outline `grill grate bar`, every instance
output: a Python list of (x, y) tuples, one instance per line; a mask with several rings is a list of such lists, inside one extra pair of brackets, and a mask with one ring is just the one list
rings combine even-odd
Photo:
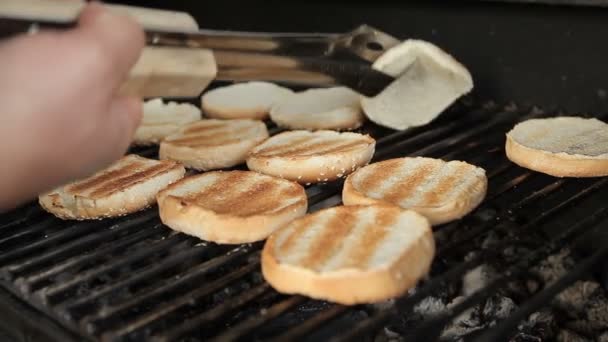
[(47, 269), (22, 279), (22, 283), (28, 287), (28, 291), (34, 291), (51, 284), (50, 278), (68, 270), (83, 266), (101, 258), (105, 255), (114, 255), (118, 251), (139, 242), (143, 241), (148, 238), (165, 233), (163, 230), (156, 228), (147, 228), (141, 230), (130, 236), (115, 242), (115, 244), (109, 244), (100, 249), (96, 250), (94, 254), (85, 254), (81, 256), (71, 258), (55, 265)]
[[(432, 146), (434, 150), (447, 148), (451, 145), (445, 143), (440, 137), (444, 137), (455, 143), (457, 141), (449, 139), (450, 134), (460, 128), (465, 128), (467, 124), (471, 125), (477, 120), (467, 117), (451, 125), (440, 126), (423, 132), (408, 139), (403, 140), (381, 149), (374, 154), (372, 161), (382, 160), (397, 154), (402, 156), (405, 152), (409, 155), (419, 155), (418, 150), (421, 153)], [(462, 133), (459, 137), (460, 140), (470, 137), (499, 123), (506, 118), (506, 114), (501, 115), (497, 115), (485, 124), (474, 129), (468, 129), (468, 132)], [(404, 149), (408, 146), (415, 146), (419, 144), (422, 146), (411, 153)], [(475, 114), (480, 115), (487, 115), (488, 113), (484, 111), (480, 111), (476, 113), (472, 113), (471, 117), (475, 117)], [(430, 141), (434, 142), (429, 146), (423, 144)]]
[(262, 309), (259, 315), (257, 315), (235, 326), (233, 326), (225, 333), (216, 337), (211, 341), (231, 341), (236, 340), (241, 337), (250, 332), (256, 328), (277, 317), (284, 312), (289, 310), (305, 301), (306, 299), (300, 296), (292, 296), (274, 305), (267, 309)]
[(82, 273), (77, 277), (65, 282), (55, 284), (46, 288), (40, 295), (43, 300), (51, 305), (56, 305), (54, 297), (58, 297), (68, 292), (81, 284), (86, 282), (103, 274), (113, 272), (125, 265), (142, 260), (149, 257), (154, 254), (182, 243), (186, 240), (186, 236), (179, 234), (175, 234), (166, 239), (160, 241), (148, 249), (140, 249), (131, 255), (127, 255), (117, 258), (111, 262), (102, 265), (87, 272)]
[(441, 150), (448, 148), (452, 148), (456, 145), (464, 142), (470, 139), (478, 139), (479, 136), (491, 129), (495, 129), (495, 126), (503, 124), (510, 118), (510, 115), (504, 115), (497, 118), (484, 124), (471, 129), (468, 129), (464, 132), (450, 137), (438, 143), (427, 146), (410, 154), (412, 156), (422, 156), (424, 155), (429, 156), (436, 153)]
[(15, 245), (26, 244), (37, 237), (45, 237), (45, 230), (57, 228), (53, 226), (58, 222), (53, 218), (47, 218), (31, 225), (25, 229), (18, 225), (11, 227), (13, 229), (9, 229), (0, 232), (3, 236), (0, 240), (0, 250), (5, 251), (11, 250), (15, 248)]
[(85, 224), (75, 224), (70, 226), (65, 229), (53, 234), (47, 238), (12, 250), (0, 256), (0, 265), (5, 265), (20, 258), (26, 257), (42, 250), (51, 248), (55, 245), (86, 234), (99, 229), (103, 229), (104, 223), (100, 221), (98, 222), (92, 222)]
[(27, 222), (29, 226), (33, 223), (32, 221), (36, 220), (42, 217), (46, 213), (42, 209), (38, 204), (34, 202), (26, 205), (11, 212), (0, 215), (0, 233), (5, 235), (5, 231), (11, 228), (19, 228), (23, 224)]
[[(184, 306), (191, 305), (198, 299), (221, 289), (227, 285), (247, 275), (259, 267), (259, 261), (257, 261), (246, 265), (208, 284), (204, 287), (183, 295), (173, 299), (169, 302), (165, 302), (163, 306), (145, 314), (133, 321), (128, 323), (128, 325), (110, 334), (117, 337), (127, 335), (147, 325), (152, 323), (156, 320), (165, 316)], [(234, 303), (233, 299), (230, 303)]]
[(173, 341), (181, 339), (186, 334), (194, 330), (199, 330), (213, 321), (235, 310), (267, 292), (271, 289), (268, 283), (263, 283), (250, 290), (245, 291), (237, 297), (228, 302), (222, 304), (203, 314), (186, 321), (182, 324), (166, 332), (160, 340), (163, 341)]
[[(459, 239), (441, 247), (437, 252), (437, 258), (442, 258), (446, 254), (453, 252), (459, 245), (475, 238), (486, 236), (491, 230), (492, 222), (487, 222), (484, 224), (479, 224), (472, 230), (466, 233), (460, 234)], [(534, 223), (539, 222), (547, 218), (558, 211), (588, 195), (606, 184), (606, 181), (602, 180), (585, 189), (574, 196), (569, 198), (550, 210), (542, 213), (536, 218), (534, 219)], [(533, 200), (550, 192), (555, 191), (565, 182), (558, 180), (533, 193), (520, 201), (513, 204), (503, 211), (508, 212), (525, 205)], [(498, 230), (513, 229), (512, 227), (500, 226), (494, 231)], [(458, 224), (456, 224), (453, 229), (458, 229)]]
[(191, 284), (199, 281), (202, 276), (204, 276), (218, 268), (247, 256), (260, 248), (238, 246), (224, 255), (209, 260), (191, 269), (184, 275), (166, 282), (159, 284), (159, 286), (129, 299), (116, 305), (106, 307), (104, 311), (92, 316), (86, 317), (81, 321), (86, 324), (96, 331), (104, 329), (115, 323), (119, 316), (123, 313), (147, 302), (160, 298), (163, 294), (168, 295), (172, 293), (176, 293), (177, 289), (190, 283)]
[(101, 297), (110, 296), (115, 292), (122, 290), (129, 289), (134, 286), (146, 283), (149, 279), (167, 272), (174, 272), (176, 268), (182, 265), (186, 262), (192, 262), (200, 258), (208, 257), (215, 255), (219, 252), (228, 250), (227, 246), (211, 245), (198, 245), (183, 251), (177, 252), (164, 259), (162, 263), (150, 265), (136, 274), (122, 280), (117, 281), (92, 292), (88, 295), (77, 298), (73, 300), (69, 300), (61, 304), (62, 309), (74, 316), (80, 316), (91, 312)]
[(13, 275), (21, 275), (37, 268), (47, 265), (51, 262), (63, 259), (78, 252), (87, 250), (95, 244), (99, 246), (106, 240), (110, 241), (120, 235), (131, 232), (135, 229), (142, 229), (139, 225), (145, 223), (154, 219), (154, 217), (148, 215), (122, 223), (118, 223), (99, 233), (90, 235), (86, 235), (75, 240), (64, 244), (44, 254), (27, 260), (19, 264), (11, 264), (5, 268)]

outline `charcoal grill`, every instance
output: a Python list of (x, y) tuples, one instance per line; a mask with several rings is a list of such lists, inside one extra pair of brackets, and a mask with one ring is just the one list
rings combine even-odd
[[(603, 284), (608, 247), (602, 230), (608, 221), (608, 178), (558, 179), (517, 167), (504, 157), (504, 135), (515, 123), (529, 118), (564, 115), (575, 110), (590, 110), (591, 115), (606, 120), (606, 104), (596, 86), (608, 78), (585, 72), (594, 68), (579, 63), (580, 78), (574, 77), (578, 69), (570, 65), (536, 80), (527, 79), (528, 64), (518, 64), (519, 71), (506, 72), (504, 66), (520, 57), (497, 47), (502, 63), (479, 62), (468, 49), (462, 55), (477, 79), (478, 92), (457, 102), (428, 126), (397, 132), (368, 123), (360, 130), (378, 139), (374, 161), (403, 156), (427, 156), (453, 160), (464, 160), (485, 168), (489, 179), (488, 196), (481, 206), (463, 220), (435, 228), (438, 250), (430, 276), (406, 296), (384, 303), (347, 307), (301, 297), (282, 295), (272, 290), (260, 275), (260, 243), (232, 246), (209, 243), (171, 231), (160, 223), (156, 207), (124, 218), (87, 222), (68, 222), (53, 218), (33, 202), (0, 217), (0, 329), (16, 340), (67, 341), (95, 340), (112, 341), (139, 341), (258, 340), (291, 341), (409, 340), (424, 341), (455, 338), (444, 333), (464, 315), (474, 313), (478, 324), (456, 338), (485, 341), (535, 341), (556, 339), (560, 314), (548, 325), (529, 323), (547, 310), (560, 311), (555, 299), (583, 280)], [(349, 25), (349, 21), (367, 22), (378, 27), (394, 26), (390, 20), (413, 18), (404, 4), (401, 11), (379, 2), (375, 11), (370, 6), (348, 10), (353, 17), (330, 23), (331, 14), (319, 12), (318, 22), (302, 25), (301, 30), (325, 29), (333, 32), (336, 25)], [(276, 19), (284, 27), (273, 27), (269, 13), (265, 24), (232, 18), (220, 9), (196, 5), (173, 8), (200, 12), (208, 27), (257, 30), (291, 30), (285, 19)], [(482, 17), (495, 15), (494, 35), (510, 27), (505, 18), (529, 20), (530, 11), (537, 14), (543, 11), (536, 7), (477, 4), (463, 5), (460, 13)], [(565, 17), (573, 25), (583, 25), (579, 32), (571, 25), (571, 36), (585, 37), (589, 26), (597, 25), (597, 9), (543, 8), (549, 14), (547, 23), (554, 25)], [(306, 187), (311, 212), (340, 204), (341, 182)], [(568, 259), (564, 272), (549, 282), (540, 275), (543, 265), (565, 253)], [(430, 21), (428, 25), (410, 29), (421, 36), (446, 40), (437, 33), (455, 26), (449, 22)], [(453, 302), (467, 287), (476, 270), (488, 266), (494, 270), (494, 277), (473, 283), (477, 290)], [(263, 6), (242, 5), (260, 17), (272, 5), (276, 16), (289, 11), (289, 6), (273, 2)], [(436, 16), (445, 21), (446, 11), (427, 4), (415, 8), (418, 15)], [(489, 315), (486, 308), (498, 298), (510, 298), (508, 311)], [(550, 97), (550, 80), (564, 76), (574, 81), (562, 83)], [(425, 308), (436, 299), (452, 305), (434, 312)], [(156, 158), (157, 148), (133, 149), (134, 153)], [(598, 327), (583, 338), (597, 338), (608, 329), (608, 325)], [(470, 43), (447, 42), (458, 53)], [(598, 61), (602, 54), (599, 47), (586, 60)], [(314, 4), (298, 6), (302, 13), (314, 12)], [(565, 60), (583, 59), (586, 52), (564, 56)], [(560, 46), (541, 41), (542, 47), (560, 51)], [(558, 97), (570, 90), (576, 99)], [(271, 135), (281, 130), (268, 122)], [(524, 40), (523, 28), (512, 28)], [(336, 9), (345, 4), (324, 5)], [(486, 31), (475, 37), (483, 41)], [(490, 85), (492, 74), (499, 79)]]

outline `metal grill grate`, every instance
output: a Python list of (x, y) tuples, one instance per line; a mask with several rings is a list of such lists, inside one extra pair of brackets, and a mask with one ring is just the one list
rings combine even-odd
[[(297, 296), (287, 296), (276, 293), (264, 282), (259, 269), (259, 252), (263, 243), (234, 246), (217, 245), (173, 232), (161, 224), (154, 208), (124, 218), (87, 222), (64, 222), (44, 213), (37, 204), (31, 204), (0, 217), (0, 285), (83, 338), (108, 340), (253, 340), (357, 340), (414, 313), (415, 306), (430, 295), (436, 295), (460, 282), (464, 273), (491, 261), (502, 275), (437, 317), (408, 325), (403, 334), (415, 340), (436, 340), (445, 326), (461, 313), (481, 303), (514, 281), (532, 276), (530, 268), (566, 246), (575, 249), (608, 220), (606, 179), (555, 179), (514, 166), (504, 156), (504, 133), (520, 120), (548, 114), (537, 109), (520, 109), (515, 106), (502, 107), (492, 104), (481, 106), (459, 103), (427, 127), (396, 132), (369, 124), (363, 130), (377, 139), (375, 161), (405, 155), (465, 160), (485, 168), (489, 178), (489, 191), (485, 202), (471, 215), (460, 221), (435, 228), (438, 249), (431, 276), (412, 293), (393, 304), (345, 307)], [(561, 291), (587, 274), (608, 252), (606, 244), (581, 258), (569, 274), (521, 301), (514, 313), (493, 328), (469, 336), (489, 340), (501, 340), (516, 333), (517, 325), (531, 313), (545, 306)], [(335, 183), (307, 187), (311, 211), (340, 204), (341, 183)], [(507, 256), (502, 252), (506, 247), (525, 248), (527, 252)], [(150, 157), (156, 156), (156, 149), (141, 149), (134, 152)], [(491, 233), (500, 237), (491, 245), (484, 242)], [(273, 134), (280, 130), (275, 127), (269, 127)]]

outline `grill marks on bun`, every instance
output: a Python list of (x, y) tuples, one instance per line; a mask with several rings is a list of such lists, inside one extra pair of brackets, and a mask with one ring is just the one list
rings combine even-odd
[(461, 218), (479, 205), (485, 196), (487, 188), (487, 180), (484, 169), (459, 161), (452, 161), (448, 162), (437, 159), (417, 157), (419, 158), (398, 158), (368, 165), (349, 176), (345, 183), (343, 191), (343, 202), (348, 205), (356, 204), (387, 203), (419, 212), (428, 218), (432, 224), (440, 224)]
[(411, 211), (404, 211), (394, 206), (380, 205), (369, 206), (344, 206), (327, 209), (297, 219), (273, 234), (268, 240), (264, 248), (262, 260), (262, 270), (267, 281), (280, 292), (302, 294), (314, 298), (328, 300), (344, 304), (368, 303), (388, 299), (402, 294), (427, 273), (434, 255), (434, 242), (429, 223), (423, 216)]
[(184, 167), (173, 161), (161, 161), (149, 159), (134, 155), (127, 155), (107, 168), (86, 179), (65, 185), (39, 197), (39, 201), (43, 208), (59, 217), (66, 219), (88, 219), (106, 217), (120, 216), (140, 210), (154, 203), (157, 192), (184, 176), (185, 172)]
[(234, 171), (220, 172), (210, 172), (187, 178), (169, 187), (158, 195), (161, 220), (172, 229), (210, 241), (221, 243), (244, 243), (262, 240), (274, 231), (288, 222), (305, 214), (307, 209), (307, 198), (303, 187), (294, 182), (249, 171)]
[(272, 137), (252, 150), (247, 160), (247, 164), (251, 170), (284, 178), (304, 183), (314, 183), (334, 180), (350, 173), (359, 167), (368, 163), (372, 158), (375, 148), (375, 142), (370, 136), (354, 133), (340, 133), (332, 131), (319, 131), (315, 132), (301, 131), (290, 131)]
[(179, 132), (168, 137), (161, 143), (159, 154), (160, 158), (179, 161), (188, 167), (198, 170), (211, 170), (231, 167), (243, 163), (251, 149), (269, 137), (265, 123), (255, 120), (213, 120), (204, 120), (182, 127)]

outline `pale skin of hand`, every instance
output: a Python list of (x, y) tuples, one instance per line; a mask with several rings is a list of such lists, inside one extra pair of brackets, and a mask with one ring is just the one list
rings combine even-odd
[(0, 165), (0, 210), (7, 210), (19, 205), (54, 187), (89, 175), (107, 166), (124, 154), (141, 119), (141, 99), (119, 96), (117, 92), (140, 55), (144, 45), (144, 36), (141, 27), (131, 19), (110, 13), (99, 4), (90, 4), (80, 14), (78, 28), (65, 32), (40, 32), (33, 35), (16, 37), (0, 43), (0, 154), (3, 159)]

